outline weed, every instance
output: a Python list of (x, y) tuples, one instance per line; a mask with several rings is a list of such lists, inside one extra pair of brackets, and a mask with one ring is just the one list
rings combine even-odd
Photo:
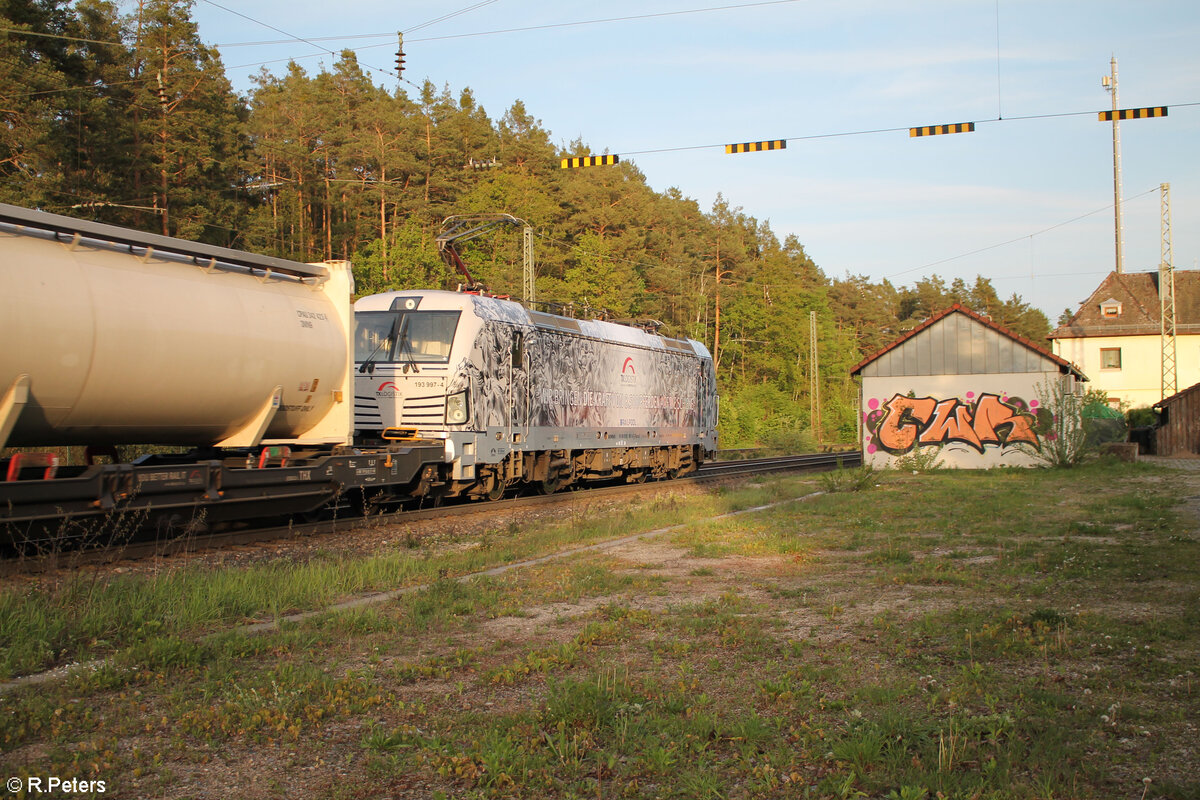
[(730, 550), (728, 546), (719, 543), (699, 542), (692, 546), (689, 552), (689, 556), (694, 558), (715, 559), (721, 558), (729, 554)]
[(869, 728), (860, 731), (833, 744), (832, 751), (835, 758), (852, 766), (857, 774), (864, 775), (878, 767), (883, 750), (884, 742), (878, 731)]
[(898, 541), (889, 536), (886, 541), (886, 546), (875, 551), (871, 556), (871, 560), (878, 563), (893, 564), (909, 564), (914, 560), (914, 556), (911, 550), (901, 546)]
[[(701, 522), (657, 542), (684, 555), (698, 544), (713, 548), (704, 581), (666, 569), (638, 571), (645, 553), (575, 556), (473, 582), (452, 578), (505, 552), (558, 548), (572, 536), (595, 537), (652, 523), (653, 501), (616, 514), (576, 513), (568, 526), (518, 531), (519, 547), (493, 522), (490, 551), (458, 546), (449, 557), (400, 547), (381, 562), (326, 553), (307, 564), (208, 572), (162, 571), (155, 582), (105, 578), (26, 593), (47, 601), (42, 656), (33, 645), (36, 613), (18, 592), (0, 594), (0, 643), (37, 658), (64, 659), (87, 648), (116, 655), (103, 668), (2, 698), (0, 749), (24, 758), (19, 774), (102, 775), (130, 796), (220, 793), (205, 769), (216, 761), (224, 778), (260, 780), (260, 794), (351, 798), (375, 792), (485, 798), (808, 796), (928, 800), (932, 797), (1036, 797), (1187, 796), (1198, 770), (1188, 723), (1200, 714), (1200, 697), (1188, 658), (1200, 641), (1200, 572), (1193, 533), (1171, 509), (1179, 484), (1141, 467), (1094, 462), (1070, 471), (942, 472), (920, 482), (889, 480), (876, 493), (827, 496), (717, 526)], [(309, 608), (317, 598), (398, 583), (432, 584), (365, 612), (325, 614), (252, 637), (232, 632), (205, 639), (198, 634), (265, 609)], [(694, 520), (757, 497), (807, 495), (815, 479), (793, 477), (674, 505), (673, 515)], [(278, 770), (243, 766), (225, 754), (265, 749), (283, 756)], [(333, 788), (290, 763), (327, 764), (341, 775)], [(334, 586), (291, 586), (295, 580), (328, 578)], [(553, 608), (586, 597), (588, 612)], [(70, 599), (84, 601), (67, 613), (54, 607)]]
[(823, 490), (828, 493), (862, 491), (877, 485), (880, 477), (875, 469), (868, 464), (857, 468), (843, 468), (821, 473), (819, 477), (819, 482)]
[(419, 731), (411, 726), (402, 726), (389, 731), (376, 724), (362, 737), (362, 746), (367, 749), (378, 752), (390, 752), (402, 749), (418, 748), (424, 746), (426, 739)]
[(897, 790), (890, 790), (887, 796), (887, 800), (925, 800), (929, 795), (928, 789), (918, 786), (906, 785)]
[(895, 459), (893, 465), (898, 471), (909, 471), (914, 474), (935, 471), (943, 468), (944, 466), (941, 460), (941, 446), (927, 446), (925, 447), (917, 447), (907, 454)]

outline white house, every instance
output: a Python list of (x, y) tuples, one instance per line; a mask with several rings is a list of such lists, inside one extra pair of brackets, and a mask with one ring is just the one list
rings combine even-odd
[(879, 468), (896, 466), (898, 461), (917, 451), (937, 457), (943, 466), (961, 468), (988, 468), (996, 466), (1032, 466), (1040, 463), (1033, 453), (1042, 446), (1039, 418), (1049, 416), (1048, 402), (1058, 386), (1075, 393), (1077, 381), (1088, 380), (1075, 366), (957, 303), (857, 365), (850, 373), (861, 378), (860, 395), (862, 414), (863, 463)]
[[(1162, 399), (1162, 352), (1159, 277), (1157, 272), (1113, 273), (1108, 275), (1068, 322), (1051, 333), (1053, 353), (1079, 366), (1091, 379), (1089, 387), (1106, 391), (1111, 403), (1126, 402), (1132, 407), (1152, 406)], [(1176, 270), (1175, 275), (1177, 389), (1200, 382), (1200, 271)]]

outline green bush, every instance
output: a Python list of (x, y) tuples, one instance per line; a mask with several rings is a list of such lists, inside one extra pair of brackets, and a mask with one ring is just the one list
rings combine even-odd
[(1127, 423), (1129, 428), (1157, 426), (1159, 421), (1159, 414), (1151, 407), (1130, 408), (1125, 414)]
[(724, 390), (721, 400), (719, 425), (723, 447), (732, 448), (770, 446), (774, 443), (794, 443), (800, 441), (799, 437), (807, 435), (811, 443), (807, 405), (795, 401), (777, 386), (768, 384), (754, 384)]

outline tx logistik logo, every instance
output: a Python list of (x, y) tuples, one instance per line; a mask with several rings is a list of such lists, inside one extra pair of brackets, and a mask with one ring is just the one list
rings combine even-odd
[(107, 789), (106, 781), (102, 780), (62, 779), (55, 776), (45, 778), (33, 776), (24, 779), (15, 776), (9, 778), (6, 782), (6, 787), (10, 793), (17, 794), (24, 790), (27, 794), (60, 793), (74, 794), (80, 793), (104, 794)]
[(392, 381), (385, 381), (378, 386), (375, 393), (377, 397), (388, 398), (394, 398), (399, 386)]
[(625, 359), (621, 369), (620, 379), (623, 384), (632, 384), (636, 382), (636, 371), (633, 358), (630, 356)]

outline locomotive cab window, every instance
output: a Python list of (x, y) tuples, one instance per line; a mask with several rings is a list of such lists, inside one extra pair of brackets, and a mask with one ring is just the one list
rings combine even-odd
[(355, 314), (356, 331), (355, 336), (355, 362), (389, 360), (391, 349), (390, 341), (397, 315), (390, 312), (360, 312)]
[(404, 313), (400, 322), (393, 361), (414, 361), (422, 363), (445, 363), (449, 361), (451, 347), (461, 311), (416, 311)]
[(356, 314), (356, 362), (381, 361), (429, 363), (448, 363), (451, 347), (461, 311), (423, 311), (401, 312), (387, 311), (383, 312), (361, 312)]

